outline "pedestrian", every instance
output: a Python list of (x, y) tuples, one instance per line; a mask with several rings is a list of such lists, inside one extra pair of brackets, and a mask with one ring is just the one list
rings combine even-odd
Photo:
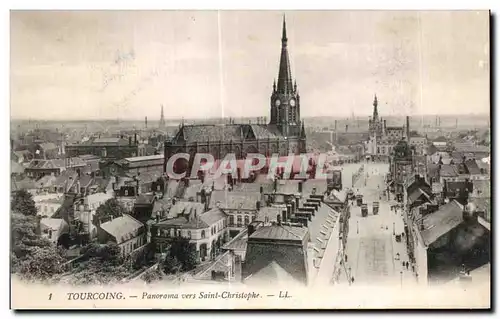
[(348, 256), (346, 254), (345, 256), (345, 262), (349, 261), (348, 260)]
[(351, 283), (354, 283), (354, 277), (352, 275), (351, 279)]

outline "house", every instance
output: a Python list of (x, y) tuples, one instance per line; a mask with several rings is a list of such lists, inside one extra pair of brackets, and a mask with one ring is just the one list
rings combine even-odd
[(161, 175), (163, 173), (164, 155), (160, 153), (160, 155), (141, 156), (133, 157), (129, 157), (125, 158), (115, 161), (115, 173), (122, 175), (137, 176), (146, 172), (156, 172)]
[(146, 236), (145, 226), (140, 222), (128, 214), (123, 214), (123, 215), (101, 224), (97, 226), (97, 231), (99, 242), (103, 244), (114, 243), (119, 246), (123, 255), (126, 256), (136, 249), (146, 244)]
[(228, 216), (228, 226), (231, 237), (233, 237), (247, 226), (250, 222), (254, 221), (257, 217), (258, 212), (263, 205), (262, 201), (263, 193), (257, 192), (246, 192), (222, 190), (216, 190), (210, 193), (210, 200), (209, 207), (212, 208), (217, 207), (223, 210)]
[(478, 221), (478, 217), (466, 210), (464, 206), (455, 200), (439, 207), (432, 205), (424, 205), (414, 208), (408, 234), (408, 243), (411, 254), (410, 258), (416, 268), (419, 283), (426, 285), (430, 283), (442, 283), (457, 277), (462, 267), (469, 269), (474, 269), (489, 262), (490, 255), (489, 250), (490, 244), (488, 231)]
[(243, 283), (246, 285), (267, 285), (265, 286), (280, 284), (292, 285), (296, 284), (301, 285), (308, 285), (308, 262), (307, 249), (309, 238), (309, 232), (307, 227), (299, 226), (293, 226), (289, 224), (282, 224), (280, 221), (273, 225), (258, 227), (249, 231), (246, 255), (242, 270)]
[(423, 155), (426, 153), (427, 143), (427, 139), (426, 137), (421, 135), (416, 132), (410, 132), (409, 143), (409, 145), (414, 147), (415, 149), (416, 155)]
[(63, 171), (67, 169), (72, 168), (76, 170), (84, 168), (86, 166), (85, 162), (78, 158), (67, 158), (65, 159), (52, 159), (48, 160), (42, 159), (35, 159), (31, 161), (25, 170), (26, 175), (32, 178), (36, 178), (37, 179), (47, 175), (52, 175), (56, 176), (60, 175)]
[(88, 233), (91, 239), (97, 237), (97, 229), (94, 223), (94, 219), (97, 209), (107, 201), (113, 197), (112, 193), (97, 192), (95, 193), (89, 194), (83, 198), (83, 205), (79, 205), (75, 211), (75, 217), (83, 223), (83, 226)]
[(43, 238), (49, 239), (52, 243), (57, 244), (62, 235), (69, 234), (69, 226), (64, 219), (54, 218), (42, 218), (40, 221), (40, 231)]
[(117, 160), (125, 158), (140, 156), (140, 146), (137, 140), (137, 135), (135, 135), (134, 140), (130, 136), (128, 140), (122, 136), (118, 137), (93, 137), (80, 143), (71, 144), (67, 145), (65, 149), (67, 156), (75, 157), (82, 155), (94, 155), (102, 158), (103, 159)]
[(59, 194), (44, 194), (42, 195), (34, 195), (33, 199), (35, 203), (35, 207), (37, 208), (37, 214), (41, 216), (52, 217), (62, 205), (64, 200), (63, 196)]
[(437, 147), (444, 147), (448, 146), (448, 139), (446, 137), (442, 136), (438, 137), (432, 141), (432, 144)]
[(157, 254), (164, 254), (170, 242), (174, 241), (178, 238), (186, 238), (196, 249), (199, 261), (214, 260), (224, 244), (229, 240), (229, 234), (227, 230), (227, 216), (224, 211), (218, 208), (207, 209), (206, 205), (194, 202), (176, 202), (168, 214), (167, 219), (157, 221), (151, 228), (152, 241), (156, 248)]
[(473, 190), (473, 185), (470, 181), (466, 180), (467, 181), (445, 181), (443, 185), (443, 198), (451, 200), (454, 199), (461, 203), (463, 205), (467, 204), (468, 194)]
[(35, 145), (34, 152), (34, 157), (38, 159), (54, 159), (58, 157), (59, 153), (59, 148), (55, 143), (49, 142), (44, 142), (46, 143), (42, 143)]

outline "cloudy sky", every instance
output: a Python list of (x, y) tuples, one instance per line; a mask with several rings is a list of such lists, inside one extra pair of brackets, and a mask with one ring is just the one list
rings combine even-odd
[[(268, 116), (273, 78), (277, 77), (283, 11), (122, 11), (54, 12), (11, 12), (11, 114), (13, 118), (52, 119), (141, 119), (145, 116), (152, 120), (158, 119), (162, 103), (166, 118)], [(366, 115), (371, 113), (374, 92), (380, 99), (379, 113), (385, 114), (448, 114), (489, 113), (489, 12), (455, 11), (446, 12), (332, 11), (292, 11), (286, 13), (292, 76), (296, 79), (301, 96), (301, 113), (305, 116), (333, 116)]]

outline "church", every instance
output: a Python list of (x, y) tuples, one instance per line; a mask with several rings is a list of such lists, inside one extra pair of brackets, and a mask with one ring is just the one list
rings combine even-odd
[(178, 131), (172, 139), (166, 142), (164, 147), (165, 157), (164, 172), (166, 168), (166, 163), (171, 156), (178, 153), (188, 153), (193, 160), (195, 153), (208, 153), (213, 155), (215, 160), (222, 159), (229, 153), (234, 153), (237, 159), (245, 159), (248, 153), (258, 153), (268, 156), (275, 154), (282, 156), (293, 154), (298, 155), (306, 152), (306, 137), (303, 123), (300, 116), (300, 97), (296, 83), (292, 79), (287, 43), (286, 20), (283, 21), (278, 79), (274, 81), (270, 101), (270, 124), (245, 124), (187, 125), (181, 124)]
[(374, 159), (388, 160), (392, 153), (395, 146), (401, 139), (406, 138), (407, 141), (410, 135), (409, 126), (409, 117), (406, 117), (406, 125), (400, 126), (387, 126), (387, 121), (378, 115), (378, 100), (376, 94), (373, 103), (373, 114), (369, 121), (369, 138), (366, 142), (366, 154)]

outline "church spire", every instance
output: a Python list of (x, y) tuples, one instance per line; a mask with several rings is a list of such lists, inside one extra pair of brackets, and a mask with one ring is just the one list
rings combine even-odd
[(159, 125), (160, 129), (164, 129), (165, 128), (165, 124), (164, 113), (163, 105), (161, 105), (161, 112), (160, 121)]
[(376, 94), (374, 96), (373, 107), (374, 105), (373, 114), (373, 120), (377, 120), (378, 118), (378, 112), (377, 105), (378, 107), (378, 102)]
[(292, 80), (291, 71), (288, 53), (287, 46), (287, 40), (288, 42), (286, 31), (286, 25), (285, 16), (283, 16), (283, 24), (282, 37), (281, 42), (282, 42), (280, 62), (279, 69), (278, 81), (277, 86), (277, 93), (291, 93), (293, 88)]

